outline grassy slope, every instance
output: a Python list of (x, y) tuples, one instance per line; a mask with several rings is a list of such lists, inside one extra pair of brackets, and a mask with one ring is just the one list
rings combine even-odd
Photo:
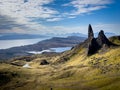
[(112, 36), (114, 37), (110, 37), (109, 40), (115, 44), (116, 44), (120, 45), (120, 36)]
[[(60, 65), (53, 64), (41, 66), (39, 63), (41, 59), (42, 58), (38, 57), (34, 60), (28, 63), (33, 67), (28, 69), (22, 67), (5, 64), (4, 63), (0, 65), (0, 72), (4, 74), (2, 75), (8, 75), (10, 79), (10, 81), (4, 85), (0, 87), (0, 90), (44, 90), (50, 90), (51, 86), (53, 89), (54, 90), (120, 90), (120, 52), (119, 54), (120, 48), (113, 48), (108, 51), (109, 52), (99, 53), (89, 57), (86, 57), (84, 53), (85, 53), (86, 50), (84, 49), (78, 51), (78, 54), (72, 56), (70, 60), (64, 63), (58, 64)], [(51, 59), (54, 61), (57, 56)]]
[[(32, 68), (24, 68), (20, 66), (18, 66), (2, 63), (0, 65), (0, 90), (51, 90), (49, 89), (53, 88), (53, 90), (120, 90), (120, 47), (115, 47), (117, 48), (110, 48), (103, 52), (104, 51), (101, 51), (98, 53), (91, 56), (87, 57), (85, 53), (86, 53), (86, 49), (84, 48), (80, 48), (76, 50), (77, 53), (71, 56), (67, 61), (60, 63), (62, 59), (59, 57), (66, 55), (69, 57), (69, 52), (71, 52), (70, 53), (74, 51), (74, 49), (72, 50), (68, 52), (66, 52), (61, 55), (55, 55), (51, 56), (45, 55), (39, 55), (33, 56), (34, 60), (29, 62), (23, 61), (22, 62), (19, 60), (13, 61), (22, 64), (29, 63), (31, 67)], [(41, 60), (42, 60), (45, 59), (52, 64), (48, 65), (43, 65), (43, 66), (39, 64)], [(115, 43), (119, 43), (117, 39), (115, 40), (113, 39)]]

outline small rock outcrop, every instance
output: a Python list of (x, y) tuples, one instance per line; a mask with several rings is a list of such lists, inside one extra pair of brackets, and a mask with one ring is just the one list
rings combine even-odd
[(115, 44), (111, 44), (113, 43), (109, 41), (105, 35), (103, 30), (100, 31), (97, 38), (94, 38), (94, 35), (92, 27), (89, 23), (88, 32), (88, 53), (87, 54), (88, 56), (93, 54), (97, 52), (99, 50), (104, 47), (111, 47), (109, 46), (113, 45)]
[(40, 65), (48, 65), (49, 63), (45, 60), (41, 60)]

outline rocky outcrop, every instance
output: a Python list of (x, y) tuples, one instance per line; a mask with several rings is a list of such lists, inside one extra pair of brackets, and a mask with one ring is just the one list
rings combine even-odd
[(94, 38), (94, 34), (92, 28), (91, 24), (90, 26), (89, 24), (88, 31), (88, 54), (87, 52), (88, 56), (94, 54), (95, 53), (99, 50), (104, 47), (110, 47), (111, 45), (115, 45), (109, 41), (105, 35), (103, 30), (100, 31), (97, 38)]
[(41, 60), (40, 65), (47, 65), (50, 64), (46, 61), (48, 60)]

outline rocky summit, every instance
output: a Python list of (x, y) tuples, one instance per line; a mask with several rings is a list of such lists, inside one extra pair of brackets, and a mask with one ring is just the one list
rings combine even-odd
[(97, 38), (94, 37), (94, 35), (93, 30), (91, 25), (89, 23), (88, 32), (88, 42), (89, 40), (88, 45), (88, 54), (87, 52), (88, 56), (94, 54), (95, 53), (102, 48), (105, 47), (115, 46), (115, 44), (114, 44), (108, 40), (106, 36), (105, 35), (103, 30), (100, 31)]

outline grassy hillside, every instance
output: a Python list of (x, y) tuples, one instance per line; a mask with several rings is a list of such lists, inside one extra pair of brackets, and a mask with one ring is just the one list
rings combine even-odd
[(112, 36), (114, 37), (110, 37), (109, 40), (115, 44), (116, 44), (120, 45), (120, 36)]
[[(0, 85), (0, 90), (53, 90), (51, 89), (56, 90), (120, 90), (120, 55), (119, 50), (120, 52), (120, 47), (113, 47), (115, 48), (110, 48), (106, 51), (104, 52), (100, 52), (91, 56), (87, 57), (85, 53), (86, 53), (86, 48), (80, 48), (76, 51), (78, 52), (72, 56), (67, 60), (61, 63), (56, 63), (59, 62), (63, 59), (59, 59), (59, 58), (64, 56), (64, 54), (70, 54), (68, 53), (72, 51), (64, 52), (63, 54), (59, 55), (51, 56), (53, 57), (42, 55), (37, 55), (32, 57), (34, 57), (32, 61), (26, 62), (25, 60), (21, 60), (24, 64), (28, 62), (31, 67), (32, 68), (24, 68), (21, 66), (17, 66), (5, 63), (1, 63), (0, 66), (0, 80), (1, 78)], [(40, 65), (40, 61), (44, 59), (45, 59), (51, 64), (47, 65)], [(12, 62), (21, 62), (21, 61), (16, 59)], [(8, 78), (6, 79), (1, 79), (3, 78)]]

